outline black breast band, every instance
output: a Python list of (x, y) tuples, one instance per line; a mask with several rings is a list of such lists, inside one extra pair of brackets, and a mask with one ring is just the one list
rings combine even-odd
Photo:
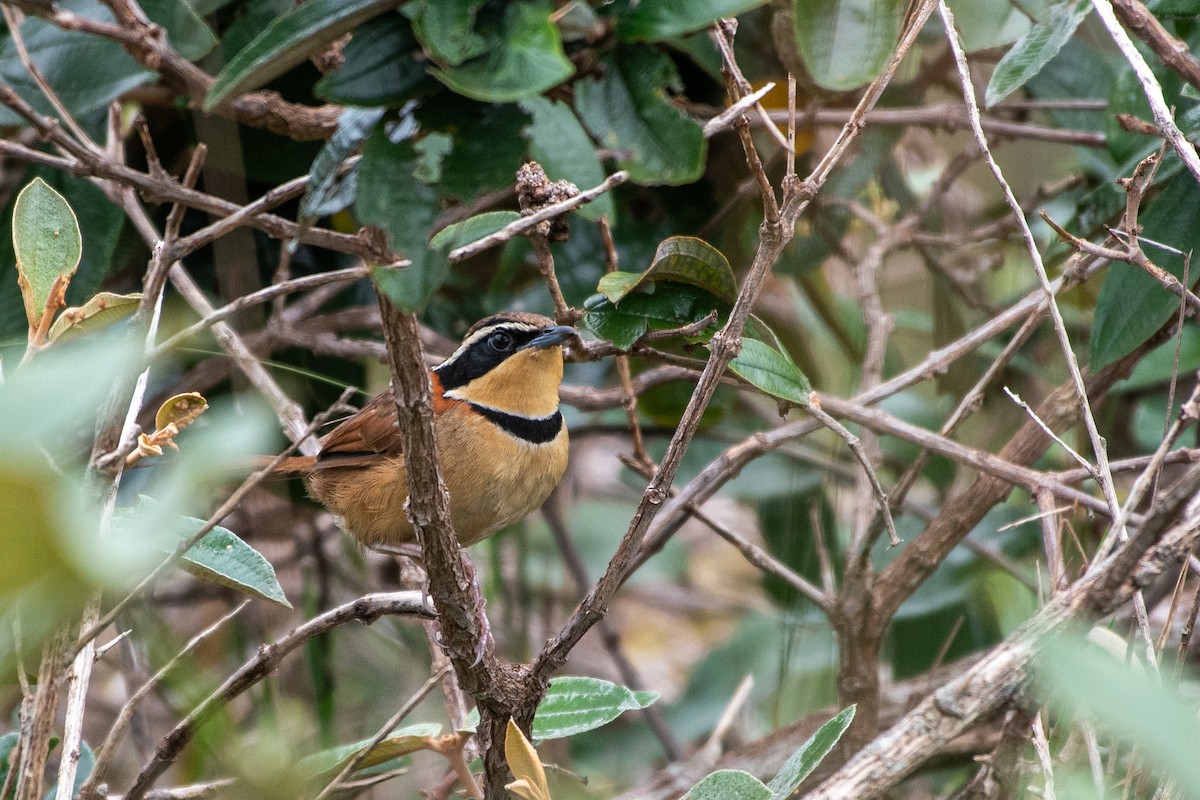
[(560, 412), (556, 411), (551, 416), (540, 418), (532, 418), (511, 414), (470, 402), (472, 409), (512, 435), (533, 444), (542, 444), (552, 441), (562, 429), (563, 420)]

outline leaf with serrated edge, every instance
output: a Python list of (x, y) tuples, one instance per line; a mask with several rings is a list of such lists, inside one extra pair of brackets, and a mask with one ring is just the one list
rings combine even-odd
[(128, 294), (118, 294), (107, 292), (102, 292), (95, 295), (82, 306), (65, 309), (54, 322), (47, 335), (47, 342), (52, 343), (59, 340), (66, 341), (92, 332), (132, 315), (139, 305), (142, 295), (138, 293)]
[(12, 237), (17, 262), (18, 276), (30, 329), (38, 328), (53, 288), (58, 281), (62, 292), (78, 266), (82, 253), (82, 238), (76, 217), (66, 199), (40, 178), (36, 178), (21, 190), (14, 204), (12, 224)]
[(568, 737), (605, 725), (626, 711), (643, 709), (656, 700), (659, 694), (652, 692), (635, 692), (625, 687), (599, 679), (583, 677), (562, 677), (552, 680), (546, 696), (539, 705), (533, 722), (532, 733), (536, 741)]
[(262, 86), (308, 58), (310, 54), (374, 17), (399, 5), (399, 0), (310, 0), (275, 20), (258, 36), (237, 53), (221, 71), (204, 99), (204, 110), (211, 110), (227, 98)]
[(543, 766), (536, 751), (510, 717), (507, 725), (505, 740), (505, 758), (516, 780), (506, 785), (506, 789), (517, 794), (526, 800), (551, 800)]
[(856, 706), (852, 704), (822, 725), (789, 759), (772, 780), (768, 787), (772, 793), (771, 800), (786, 800), (805, 778), (809, 776), (840, 739), (854, 718)]
[(768, 800), (772, 797), (771, 790), (755, 777), (741, 770), (719, 770), (708, 775), (685, 794), (682, 800)]

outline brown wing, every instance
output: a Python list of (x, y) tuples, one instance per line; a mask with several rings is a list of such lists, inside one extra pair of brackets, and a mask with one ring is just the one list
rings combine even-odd
[[(321, 440), (321, 448), (312, 469), (368, 467), (378, 463), (381, 458), (400, 457), (403, 451), (393, 392), (390, 388), (374, 398), (357, 413), (336, 427)], [(454, 406), (464, 405), (462, 401), (445, 398), (438, 373), (431, 373), (431, 385), (435, 415), (440, 416)]]
[(336, 427), (321, 440), (321, 449), (314, 464), (315, 469), (362, 467), (378, 463), (381, 457), (393, 457), (403, 454), (393, 392), (389, 389), (374, 398), (357, 413)]

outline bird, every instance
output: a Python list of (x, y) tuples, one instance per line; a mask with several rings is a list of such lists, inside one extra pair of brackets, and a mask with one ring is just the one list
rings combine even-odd
[[(456, 350), (430, 372), (440, 467), (449, 494), (451, 518), (461, 546), (470, 546), (527, 516), (544, 502), (563, 477), (567, 465), (569, 445), (567, 427), (559, 409), (558, 391), (563, 375), (563, 344), (578, 336), (578, 330), (534, 313), (505, 311), (485, 318), (472, 325)], [(408, 487), (393, 390), (389, 388), (321, 438), (317, 455), (287, 458), (278, 471), (303, 476), (310, 495), (336, 515), (345, 530), (369, 548), (396, 549), (417, 541), (405, 511)]]

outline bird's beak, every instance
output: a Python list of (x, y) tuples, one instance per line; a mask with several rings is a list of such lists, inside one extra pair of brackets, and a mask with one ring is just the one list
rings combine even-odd
[(558, 345), (571, 338), (580, 336), (578, 330), (571, 326), (559, 325), (546, 328), (536, 337), (519, 349), (536, 348), (545, 348)]

